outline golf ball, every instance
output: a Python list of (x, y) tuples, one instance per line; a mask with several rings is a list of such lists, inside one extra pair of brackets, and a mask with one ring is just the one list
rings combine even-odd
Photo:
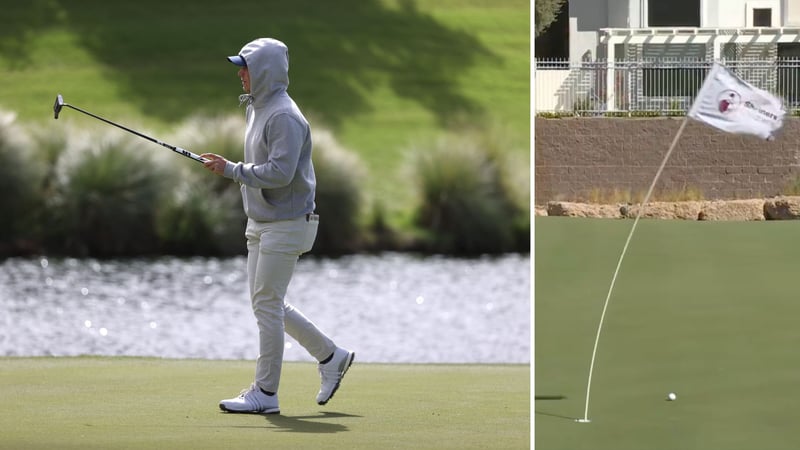
[(670, 392), (667, 396), (667, 400), (672, 401), (676, 400), (677, 398), (676, 394), (674, 392)]

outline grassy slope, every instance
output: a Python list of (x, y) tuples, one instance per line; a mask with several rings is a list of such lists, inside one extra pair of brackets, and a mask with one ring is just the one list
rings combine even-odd
[(463, 0), (402, 2), (387, 0), (341, 0), (336, 2), (228, 1), (199, 0), (189, 3), (143, 0), (134, 3), (85, 0), (79, 2), (33, 0), (4, 6), (0, 22), (0, 107), (16, 111), (23, 121), (35, 121), (49, 127), (65, 125), (51, 120), (50, 109), (56, 92), (63, 93), (67, 101), (111, 119), (163, 133), (192, 114), (237, 114), (238, 85), (234, 68), (223, 60), (255, 36), (276, 35), (290, 45), (292, 62), (290, 92), (314, 121), (333, 129), (343, 143), (361, 155), (370, 169), (369, 188), (391, 208), (397, 201), (407, 206), (413, 192), (400, 167), (411, 143), (426, 142), (442, 130), (478, 122), (500, 130), (512, 150), (529, 158), (529, 2), (520, 0), (486, 1)]
[(235, 395), (252, 377), (252, 362), (80, 357), (76, 358), (0, 358), (0, 392), (4, 413), (0, 414), (0, 448), (170, 448), (174, 449), (223, 448), (402, 448), (528, 448), (530, 440), (529, 368), (525, 366), (395, 365), (354, 364), (335, 398), (323, 408), (314, 402), (319, 380), (313, 364), (285, 363), (281, 391), (281, 416), (223, 414), (217, 407), (218, 400)]
[[(585, 449), (787, 449), (796, 448), (800, 435), (796, 424), (800, 418), (796, 400), (799, 396), (796, 318), (800, 313), (795, 283), (798, 249), (796, 222), (725, 223), (646, 220), (640, 223), (629, 247), (612, 296), (598, 350), (589, 409), (590, 424), (575, 424), (572, 419), (583, 417), (589, 362), (601, 312), (615, 266), (632, 223), (627, 221), (556, 218), (535, 219), (535, 384), (537, 396), (564, 395), (566, 400), (535, 400), (535, 448), (580, 450)], [(667, 392), (677, 391), (677, 402), (665, 402)]]

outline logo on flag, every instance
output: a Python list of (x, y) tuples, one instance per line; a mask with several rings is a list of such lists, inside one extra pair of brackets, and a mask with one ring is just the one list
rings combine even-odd
[(721, 113), (732, 112), (741, 102), (741, 96), (737, 92), (730, 90), (726, 90), (720, 95), (719, 106), (719, 110)]

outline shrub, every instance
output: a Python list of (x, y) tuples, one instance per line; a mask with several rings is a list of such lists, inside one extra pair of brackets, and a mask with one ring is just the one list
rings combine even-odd
[(469, 138), (443, 138), (433, 148), (414, 151), (413, 165), (419, 188), (419, 202), (416, 212), (416, 223), (427, 232), (423, 242), (425, 250), (443, 253), (472, 254), (505, 252), (515, 249), (515, 224), (519, 212), (500, 178), (501, 169), (495, 154)]
[[(197, 154), (206, 153), (216, 153), (232, 161), (237, 162), (243, 160), (243, 141), (245, 126), (244, 120), (240, 116), (230, 115), (231, 116), (213, 118), (205, 117), (192, 117), (183, 122), (172, 138), (174, 145), (183, 147)], [(195, 180), (199, 178), (206, 182), (211, 183), (213, 191), (219, 193), (232, 190), (239, 194), (239, 186), (224, 177), (214, 176), (199, 164), (181, 160), (178, 156), (170, 157), (169, 166), (178, 167), (183, 176)], [(175, 162), (185, 163), (179, 165)], [(238, 207), (242, 206), (240, 200)]]
[(40, 188), (44, 177), (44, 167), (33, 157), (31, 142), (24, 130), (16, 124), (15, 115), (0, 111), (0, 194), (0, 208), (3, 218), (0, 222), (0, 256), (18, 252), (35, 245), (37, 239), (36, 232), (37, 215), (41, 208), (42, 193)]
[(800, 195), (800, 177), (796, 177), (789, 181), (780, 192), (781, 195), (794, 196)]
[(312, 253), (321, 254), (342, 254), (357, 250), (364, 242), (360, 219), (363, 196), (361, 192), (362, 181), (365, 173), (363, 164), (354, 153), (344, 149), (335, 139), (331, 132), (323, 128), (317, 127), (312, 131), (314, 141), (313, 160), (317, 182), (316, 191), (316, 212), (321, 216), (317, 239)]
[[(585, 197), (576, 199), (579, 201), (584, 201), (595, 204), (634, 204), (643, 202), (647, 192), (645, 190), (633, 191), (629, 188), (610, 188), (606, 189), (596, 188), (592, 188)], [(684, 184), (680, 189), (674, 190), (655, 190), (647, 201), (651, 202), (669, 202), (700, 201), (704, 199), (704, 195), (702, 189)]]
[(163, 175), (149, 153), (139, 150), (143, 144), (134, 138), (117, 134), (104, 136), (94, 133), (87, 139), (70, 138), (69, 148), (61, 154), (56, 167), (56, 187), (48, 205), (50, 220), (47, 238), (48, 247), (53, 251), (85, 256), (105, 257), (150, 254), (156, 250), (157, 244), (154, 225), (155, 209), (162, 185)]
[[(156, 230), (163, 252), (175, 255), (217, 255), (227, 256), (246, 253), (244, 235), (246, 218), (241, 208), (241, 198), (238, 191), (227, 190), (220, 193), (213, 192), (210, 183), (185, 180), (162, 199), (156, 218)], [(238, 209), (230, 205), (239, 205)]]
[(587, 95), (576, 99), (573, 103), (573, 111), (575, 115), (582, 116), (594, 115), (605, 109), (600, 100)]
[[(158, 158), (166, 169), (177, 176), (170, 177), (169, 192), (162, 199), (156, 219), (156, 230), (165, 252), (183, 255), (228, 255), (241, 254), (246, 251), (244, 232), (247, 219), (243, 210), (239, 185), (226, 178), (212, 174), (199, 164), (185, 159), (167, 154)], [(244, 121), (237, 116), (215, 118), (195, 117), (189, 119), (182, 124), (171, 139), (177, 145), (199, 154), (207, 152), (215, 153), (233, 161), (241, 161), (243, 154)]]
[(513, 215), (512, 230), (514, 237), (513, 251), (530, 252), (531, 188), (531, 180), (530, 149), (513, 149), (511, 142), (506, 136), (510, 136), (510, 131), (501, 126), (495, 126), (470, 138), (476, 140), (480, 146), (486, 149), (488, 156), (493, 164), (497, 167), (497, 174), (502, 194), (510, 202), (509, 213)]
[(52, 187), (53, 179), (55, 172), (56, 165), (62, 154), (68, 147), (70, 142), (77, 137), (78, 133), (69, 131), (74, 129), (61, 123), (57, 125), (47, 127), (35, 126), (31, 127), (29, 132), (32, 142), (32, 147), (35, 156), (44, 166), (46, 173), (45, 188)]
[(458, 133), (459, 141), (465, 141), (484, 152), (490, 165), (494, 167), (496, 180), (492, 182), (497, 185), (496, 189), (499, 194), (507, 203), (507, 213), (511, 215), (512, 221), (513, 246), (510, 250), (521, 252), (530, 252), (530, 225), (531, 181), (530, 152), (529, 148), (522, 149), (514, 148), (511, 131), (501, 124), (494, 123), (484, 129), (470, 129), (462, 130)]
[(401, 251), (413, 248), (414, 244), (414, 237), (412, 233), (396, 229), (391, 226), (389, 222), (389, 214), (383, 202), (379, 200), (374, 200), (371, 205), (371, 210), (367, 219), (368, 241), (363, 249), (367, 251)]
[(209, 205), (208, 198), (210, 192), (205, 185), (191, 186), (187, 183), (183, 183), (183, 185), (170, 189), (171, 195), (163, 197), (156, 215), (156, 231), (162, 250), (170, 254), (183, 255), (190, 255), (208, 253), (213, 254), (216, 247), (210, 236), (210, 227), (207, 211), (214, 211), (214, 207)]

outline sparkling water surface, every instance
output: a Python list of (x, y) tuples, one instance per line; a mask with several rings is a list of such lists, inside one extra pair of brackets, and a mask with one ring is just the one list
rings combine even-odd
[[(0, 356), (37, 356), (112, 355), (215, 359), (254, 359), (257, 355), (257, 330), (247, 291), (246, 258), (171, 258), (123, 260), (12, 258), (0, 262)], [(349, 256), (335, 259), (304, 257), (299, 262), (286, 298), (339, 344), (355, 351), (361, 362), (436, 363), (530, 363), (530, 261), (528, 255), (509, 255), (472, 259), (388, 254)], [(313, 361), (306, 351), (287, 335), (284, 358), (290, 361)]]

